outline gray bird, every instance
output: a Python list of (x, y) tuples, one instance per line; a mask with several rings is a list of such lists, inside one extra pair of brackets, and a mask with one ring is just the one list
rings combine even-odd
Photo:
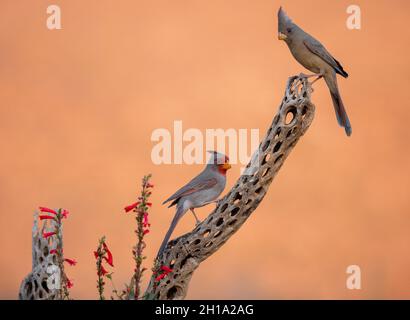
[(342, 66), (326, 49), (321, 43), (303, 30), (292, 21), (286, 14), (281, 7), (278, 13), (278, 38), (285, 41), (295, 59), (303, 66), (316, 74), (306, 77), (319, 76), (314, 82), (320, 78), (323, 77), (330, 91), (331, 96), (339, 125), (344, 126), (347, 136), (351, 136), (352, 129), (338, 89), (336, 74), (339, 74), (346, 78), (348, 77), (348, 73), (344, 71)]
[(193, 213), (198, 225), (200, 222), (193, 209), (201, 207), (213, 202), (217, 199), (224, 189), (226, 184), (226, 173), (231, 167), (228, 157), (215, 151), (207, 151), (211, 153), (211, 157), (203, 171), (183, 187), (162, 203), (164, 204), (172, 200), (172, 202), (169, 207), (176, 205), (176, 213), (174, 217), (157, 254), (157, 258), (161, 257), (172, 233), (182, 216), (189, 210)]

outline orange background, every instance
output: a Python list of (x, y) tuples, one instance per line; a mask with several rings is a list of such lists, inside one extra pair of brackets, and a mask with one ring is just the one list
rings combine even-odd
[[(1, 138), (0, 221), (0, 298), (16, 299), (21, 280), (30, 272), (32, 212), (38, 205), (69, 208), (71, 215), (65, 222), (65, 255), (78, 260), (78, 266), (67, 268), (75, 284), (71, 294), (74, 299), (97, 298), (94, 250), (100, 235), (106, 235), (115, 259), (114, 280), (120, 288), (132, 275), (133, 218), (122, 213), (122, 207), (134, 201), (142, 174), (152, 172), (155, 185), (151, 215), (152, 231), (147, 237), (148, 268), (175, 211), (159, 204), (203, 168), (199, 165), (153, 165), (150, 158), (152, 146), (151, 133), (156, 127), (172, 130), (173, 120), (182, 120), (185, 128), (259, 128), (263, 135), (277, 109), (288, 76), (305, 71), (291, 56), (285, 44), (277, 40), (277, 10), (281, 4), (296, 23), (323, 42), (351, 75), (348, 79), (339, 78), (339, 86), (353, 126), (353, 135), (348, 139), (336, 122), (330, 97), (323, 81), (316, 83), (313, 98), (317, 111), (313, 124), (286, 162), (260, 206), (241, 229), (215, 254), (200, 266), (191, 282), (188, 298), (261, 298), (265, 299), (300, 298), (410, 298), (409, 215), (409, 115), (409, 1), (355, 1), (362, 9), (362, 30), (346, 29), (346, 9), (352, 1), (248, 1), (244, 0), (102, 1), (52, 1), (62, 8), (62, 30), (49, 31), (46, 27), (46, 9), (50, 1), (2, 1), (0, 7), (0, 134)], [(346, 267), (352, 264), (360, 265), (362, 272), (362, 290), (346, 290)], [(195, 220), (188, 214), (178, 226), (175, 235), (191, 230)], [(240, 165), (229, 172), (228, 189), (238, 177)], [(214, 208), (210, 206), (197, 211), (202, 219)]]

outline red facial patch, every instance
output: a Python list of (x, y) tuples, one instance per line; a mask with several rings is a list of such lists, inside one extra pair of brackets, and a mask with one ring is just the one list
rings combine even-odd
[(226, 175), (227, 169), (225, 169), (224, 170), (223, 165), (218, 165), (218, 172), (223, 175)]

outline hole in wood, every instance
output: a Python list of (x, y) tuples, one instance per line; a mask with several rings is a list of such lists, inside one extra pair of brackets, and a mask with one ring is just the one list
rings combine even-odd
[(38, 285), (37, 281), (36, 280), (32, 281), (34, 282), (34, 291), (37, 291), (39, 286)]
[(265, 177), (270, 171), (270, 167), (267, 167), (262, 174), (262, 177)]
[(239, 192), (237, 192), (234, 197), (235, 202), (237, 200), (241, 200), (242, 198), (242, 194)]
[(180, 264), (180, 268), (182, 268), (186, 263), (188, 259), (192, 257), (189, 253), (181, 262)]
[(41, 283), (41, 287), (48, 293), (49, 293), (49, 289), (47, 283), (46, 279), (45, 281), (44, 279)]
[(31, 282), (27, 282), (26, 287), (26, 291), (29, 293), (31, 293), (32, 289), (32, 283)]
[(269, 146), (270, 144), (270, 140), (267, 140), (264, 144), (262, 148), (262, 151), (265, 152)]
[(296, 110), (295, 107), (291, 107), (291, 109), (290, 107), (286, 114), (285, 120), (285, 124), (288, 125), (292, 123), (295, 118), (296, 114)]
[(280, 141), (276, 143), (274, 147), (273, 152), (274, 153), (278, 152), (282, 144), (282, 141)]
[(236, 223), (236, 221), (238, 220), (234, 219), (230, 221), (229, 220), (228, 226), (231, 226)]
[(293, 133), (295, 128), (296, 128), (298, 127), (294, 127), (293, 129), (288, 131), (286, 135), (286, 138), (289, 138)]
[(231, 214), (229, 215), (234, 216), (239, 212), (240, 208), (239, 207), (235, 207), (235, 208), (231, 210)]
[[(277, 114), (274, 118), (272, 123), (274, 126), (277, 125), (277, 124), (279, 120), (279, 116)], [(286, 97), (285, 99), (287, 99)]]
[(180, 287), (174, 286), (170, 288), (167, 293), (167, 299), (172, 300), (176, 297), (177, 294), (180, 289), (177, 289)]
[(269, 153), (265, 155), (262, 161), (261, 165), (263, 165), (268, 162), (271, 156), (271, 154)]
[(281, 133), (281, 128), (279, 127), (276, 131), (274, 138), (275, 140), (278, 139)]
[(222, 234), (222, 231), (217, 231), (214, 236), (214, 238), (215, 238)]
[(220, 217), (216, 223), (217, 228), (218, 227), (223, 224), (224, 220), (222, 217), (221, 218)]
[(274, 164), (277, 164), (283, 157), (283, 155), (281, 155), (275, 159)]
[(259, 194), (263, 189), (262, 185), (260, 188), (259, 186), (259, 188), (255, 190), (255, 193)]
[(204, 247), (207, 248), (211, 246), (212, 246), (213, 242), (211, 241), (207, 243), (207, 245), (206, 243)]

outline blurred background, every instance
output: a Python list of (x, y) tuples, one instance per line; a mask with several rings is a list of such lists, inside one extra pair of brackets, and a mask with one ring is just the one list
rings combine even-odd
[[(350, 75), (348, 79), (339, 78), (339, 86), (354, 130), (350, 139), (337, 124), (328, 91), (323, 81), (316, 83), (312, 99), (318, 109), (313, 124), (289, 157), (271, 186), (265, 199), (243, 227), (215, 254), (201, 265), (192, 278), (188, 299), (377, 299), (410, 298), (410, 214), (410, 171), (408, 90), (410, 83), (408, 55), (410, 30), (408, 26), (410, 3), (404, 0), (357, 0), (362, 16), (362, 30), (349, 30), (346, 26), (348, 1), (200, 0), (113, 1), (99, 0), (42, 1), (2, 0), (0, 6), (0, 134), (1, 140), (0, 177), (0, 299), (16, 299), (21, 280), (31, 271), (31, 234), (33, 210), (40, 206), (67, 208), (71, 213), (64, 226), (65, 256), (79, 260), (77, 266), (66, 269), (73, 281), (72, 297), (76, 299), (97, 299), (94, 251), (100, 235), (105, 235), (114, 255), (114, 280), (120, 289), (133, 273), (132, 247), (135, 241), (132, 216), (123, 213), (123, 207), (135, 200), (143, 174), (152, 173), (155, 186), (150, 217), (152, 225), (147, 240), (147, 268), (151, 263), (175, 211), (159, 204), (201, 170), (203, 165), (154, 165), (151, 160), (151, 132), (158, 128), (172, 129), (174, 120), (182, 120), (184, 129), (191, 128), (259, 128), (262, 138), (279, 105), (288, 76), (305, 71), (291, 56), (285, 43), (277, 40), (277, 10), (281, 4), (294, 21), (321, 41), (342, 64)], [(62, 13), (62, 30), (48, 31), (46, 8), (51, 4), (60, 5)], [(359, 264), (362, 274), (362, 290), (346, 289), (346, 267)], [(186, 215), (173, 235), (190, 231), (194, 225), (193, 215)], [(239, 164), (228, 173), (227, 191), (240, 175)], [(214, 208), (209, 206), (196, 211), (202, 219)]]

